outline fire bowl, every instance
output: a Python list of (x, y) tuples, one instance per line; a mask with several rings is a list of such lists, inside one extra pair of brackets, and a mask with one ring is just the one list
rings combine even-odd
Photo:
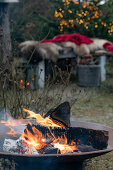
[(85, 122), (79, 122), (75, 120), (71, 121), (71, 127), (74, 128), (84, 128), (90, 130), (101, 131), (105, 131), (108, 136), (107, 140), (107, 144), (106, 148), (101, 149), (97, 149), (93, 151), (78, 152), (63, 154), (51, 154), (35, 155), (17, 154), (11, 153), (7, 153), (2, 151), (2, 147), (4, 138), (4, 132), (8, 131), (8, 127), (1, 127), (4, 125), (0, 125), (0, 158), (3, 158), (8, 159), (12, 161), (13, 159), (15, 162), (15, 169), (26, 170), (26, 169), (29, 170), (33, 169), (34, 170), (47, 170), (45, 169), (54, 170), (69, 170), (71, 167), (71, 170), (78, 170), (83, 169), (83, 164), (84, 160), (99, 156), (107, 153), (113, 151), (113, 129), (109, 127), (100, 124)]

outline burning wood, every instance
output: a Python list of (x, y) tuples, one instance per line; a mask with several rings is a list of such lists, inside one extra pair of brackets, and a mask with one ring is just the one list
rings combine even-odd
[(69, 152), (74, 153), (72, 152), (78, 151), (77, 146), (76, 148), (76, 144), (73, 140), (69, 145), (68, 142), (67, 137), (64, 135), (56, 137), (49, 127), (47, 129), (49, 130), (44, 133), (43, 130), (39, 130), (40, 126), (36, 126), (32, 124), (28, 124), (26, 130), (25, 128), (24, 132), (21, 137), (29, 147), (32, 146), (34, 146), (36, 150), (40, 151), (39, 152), (43, 150), (44, 151), (46, 147), (48, 150), (48, 145), (58, 149), (58, 153), (60, 150), (61, 154), (63, 154)]
[(70, 106), (69, 102), (65, 102), (61, 104), (57, 107), (58, 108), (52, 109), (49, 111), (48, 112), (44, 117), (46, 118), (46, 117), (50, 116), (52, 120), (58, 122), (56, 123), (61, 123), (67, 127), (71, 126), (70, 125)]

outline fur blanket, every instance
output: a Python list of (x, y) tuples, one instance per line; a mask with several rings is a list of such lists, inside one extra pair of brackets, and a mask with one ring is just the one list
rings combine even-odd
[[(50, 40), (41, 41), (43, 42), (33, 41), (26, 41), (20, 44), (20, 50), (24, 58), (25, 58), (32, 64), (36, 64), (40, 61), (44, 59), (50, 60), (54, 62), (56, 62), (58, 59), (59, 55), (68, 53), (72, 50), (75, 55), (76, 56), (74, 57), (87, 55), (93, 53), (98, 50), (103, 50), (107, 49), (109, 51), (113, 51), (113, 44), (110, 42), (106, 40), (95, 38), (89, 39), (85, 38), (88, 40), (87, 43), (83, 43), (85, 42), (84, 38), (80, 39), (78, 39), (78, 44), (72, 41), (65, 41), (66, 39), (64, 38), (62, 42), (47, 42)], [(60, 39), (62, 36), (62, 34), (60, 38), (60, 36), (56, 36), (53, 40)], [(76, 39), (77, 41), (77, 38), (73, 39), (75, 40)], [(66, 37), (65, 35), (64, 37)], [(70, 35), (69, 37), (71, 37)]]
[(62, 53), (63, 49), (64, 48), (60, 46), (55, 44), (56, 43), (41, 43), (37, 41), (26, 41), (20, 44), (20, 49), (23, 57), (27, 59), (32, 64), (36, 64), (42, 60), (44, 59), (51, 60), (54, 62), (56, 62), (60, 53)]

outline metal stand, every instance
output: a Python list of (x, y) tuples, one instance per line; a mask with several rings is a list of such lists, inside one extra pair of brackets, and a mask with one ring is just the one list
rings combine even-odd
[(39, 160), (41, 161), (37, 163), (38, 162), (34, 162), (32, 165), (32, 157), (30, 161), (30, 158), (28, 163), (27, 161), (26, 163), (22, 161), (22, 164), (21, 162), (17, 163), (16, 161), (16, 170), (25, 170), (25, 169), (29, 170), (33, 169), (34, 170), (84, 170), (84, 165), (83, 161), (73, 162), (68, 163), (70, 162), (56, 162), (58, 161), (54, 162), (48, 162), (48, 158), (46, 161), (42, 159), (43, 160)]

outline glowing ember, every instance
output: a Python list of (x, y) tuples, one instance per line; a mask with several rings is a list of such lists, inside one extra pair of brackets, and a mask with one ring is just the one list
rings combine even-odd
[(63, 144), (56, 143), (55, 145), (54, 143), (54, 147), (59, 149), (61, 153), (62, 154), (64, 154), (68, 152), (74, 153), (72, 152), (78, 151), (76, 146), (72, 146)]

